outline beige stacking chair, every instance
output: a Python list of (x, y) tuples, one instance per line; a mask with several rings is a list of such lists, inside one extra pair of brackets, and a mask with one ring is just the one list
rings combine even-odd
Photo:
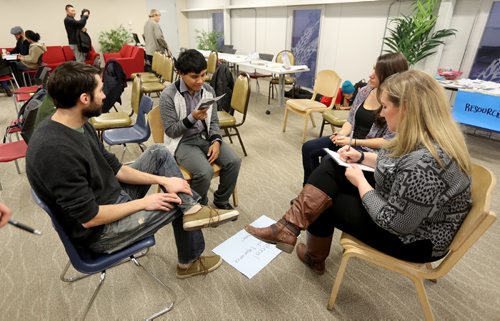
[[(312, 114), (315, 112), (323, 113), (325, 111), (333, 108), (339, 88), (341, 84), (341, 79), (335, 71), (329, 70), (322, 70), (317, 75), (313, 89), (313, 96), (309, 99), (291, 99), (287, 100), (286, 105), (283, 123), (283, 132), (286, 131), (288, 116), (288, 112), (290, 111), (300, 115), (305, 118), (303, 133), (303, 142), (305, 141), (307, 133), (308, 120), (311, 119), (313, 127), (316, 127)], [(317, 94), (333, 98), (329, 107), (315, 100)]]
[[(446, 275), (492, 224), (496, 220), (496, 215), (490, 211), (491, 194), (496, 181), (495, 176), (486, 168), (477, 164), (473, 164), (472, 171), (472, 208), (462, 224), (450, 246), (449, 252), (445, 258), (438, 263), (426, 263), (420, 264), (403, 261), (380, 252), (344, 232), (340, 241), (344, 249), (340, 266), (335, 279), (330, 299), (328, 303), (328, 309), (333, 309), (343, 279), (347, 264), (350, 258), (355, 257), (365, 260), (381, 267), (398, 273), (409, 278), (414, 284), (426, 321), (435, 320), (425, 291), (424, 280), (434, 281)], [(463, 280), (468, 282), (472, 280)]]

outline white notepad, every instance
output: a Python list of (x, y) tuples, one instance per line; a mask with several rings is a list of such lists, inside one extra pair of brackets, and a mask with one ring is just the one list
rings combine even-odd
[[(343, 161), (338, 153), (327, 148), (324, 148), (325, 151), (340, 165), (346, 167), (351, 167), (351, 164)], [(369, 172), (373, 172), (375, 171), (374, 168), (364, 165), (360, 164), (356, 164), (361, 170)]]

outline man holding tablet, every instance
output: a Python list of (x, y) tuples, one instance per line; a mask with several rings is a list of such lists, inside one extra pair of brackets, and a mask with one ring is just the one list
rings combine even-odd
[(175, 157), (178, 163), (186, 168), (192, 175), (191, 186), (201, 197), (200, 204), (208, 204), (207, 194), (213, 174), (211, 164), (215, 162), (222, 167), (220, 174), (220, 183), (217, 190), (214, 194), (214, 205), (220, 209), (233, 209), (228, 201), (235, 187), (240, 167), (241, 160), (229, 146), (223, 144), (219, 131), (216, 102), (207, 107), (202, 104), (203, 108), (198, 108), (200, 101), (205, 101), (215, 97), (214, 89), (205, 83), (207, 64), (202, 54), (196, 50), (190, 49), (180, 54), (175, 66), (180, 75), (180, 79), (162, 91), (160, 99), (160, 111), (167, 138), (166, 143), (167, 148)]

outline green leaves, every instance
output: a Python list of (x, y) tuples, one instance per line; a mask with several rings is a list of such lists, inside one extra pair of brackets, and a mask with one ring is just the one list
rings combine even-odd
[(198, 45), (197, 49), (206, 50), (212, 50), (217, 51), (217, 41), (219, 38), (223, 36), (223, 34), (219, 32), (214, 31), (210, 32), (196, 29), (197, 30), (195, 30), (197, 34), (196, 39), (198, 41)]
[(117, 52), (121, 49), (123, 45), (131, 41), (132, 39), (131, 35), (127, 29), (126, 30), (121, 24), (118, 28), (100, 32), (99, 35), (98, 41), (101, 47), (101, 52)]
[(384, 52), (401, 52), (407, 59), (410, 65), (414, 65), (419, 61), (435, 53), (437, 46), (444, 44), (444, 39), (457, 33), (457, 29), (442, 29), (432, 33), (437, 21), (437, 17), (435, 13), (437, 10), (438, 0), (416, 0), (413, 4), (413, 14), (410, 16), (397, 17), (390, 20), (396, 25), (392, 28), (388, 28), (389, 35), (383, 39), (384, 43), (391, 49)]

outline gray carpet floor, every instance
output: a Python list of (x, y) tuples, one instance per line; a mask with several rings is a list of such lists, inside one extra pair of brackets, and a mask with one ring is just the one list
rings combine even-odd
[[(399, 275), (355, 259), (349, 264), (335, 309), (328, 312), (326, 306), (342, 254), (337, 231), (327, 263), (327, 273), (321, 276), (314, 274), (297, 259), (295, 254), (282, 253), (250, 281), (226, 262), (214, 273), (181, 281), (175, 277), (176, 253), (172, 229), (168, 226), (156, 235), (156, 246), (141, 261), (175, 291), (177, 299), (174, 309), (159, 320), (422, 320), (423, 315), (412, 283)], [(0, 320), (77, 320), (98, 281), (97, 274), (71, 285), (60, 281), (59, 276), (67, 261), (67, 255), (46, 214), (33, 203), (24, 168), (24, 160), (20, 160), (22, 174), (17, 174), (14, 163), (0, 163), (0, 181), (4, 187), (0, 194), (0, 201), (7, 203), (13, 211), (13, 218), (43, 231), (41, 236), (32, 235), (11, 226), (0, 229)], [(274, 107), (270, 115), (265, 114), (267, 97), (253, 89), (247, 120), (240, 130), (249, 156), (245, 157), (237, 141), (232, 147), (243, 159), (238, 185), (240, 219), (204, 232), (207, 253), (251, 222), (263, 214), (275, 219), (281, 217), (290, 201), (301, 189), (302, 169), (300, 152), (303, 118), (290, 114), (287, 133), (281, 131), (282, 109)], [(436, 320), (500, 320), (500, 221), (496, 222), (455, 267), (450, 273), (436, 283), (426, 283), (426, 288)], [(133, 264), (127, 263), (110, 270), (100, 293), (86, 320), (141, 320), (170, 299), (168, 293), (157, 289)], [(467, 142), (474, 161), (485, 164), (500, 178), (500, 142), (467, 134)], [(15, 115), (12, 98), (0, 97), (0, 127), (2, 131)], [(492, 209), (500, 214), (500, 188), (496, 187), (492, 200)], [(138, 146), (129, 146), (124, 161), (131, 161), (140, 154)], [(123, 96), (124, 103), (121, 110), (130, 111), (130, 85)], [(309, 138), (317, 137), (319, 127), (309, 130)], [(118, 146), (110, 148), (120, 156), (123, 148)], [(267, 89), (267, 84), (261, 80), (261, 90)], [(213, 180), (212, 193), (218, 181)]]

